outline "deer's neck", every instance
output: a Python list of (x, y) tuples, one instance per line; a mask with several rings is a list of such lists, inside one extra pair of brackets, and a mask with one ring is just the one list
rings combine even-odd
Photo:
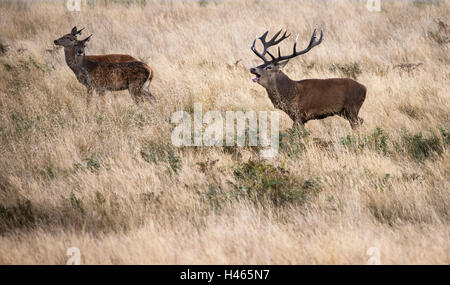
[(76, 66), (75, 59), (75, 47), (65, 47), (64, 50), (65, 55), (65, 59), (67, 64), (71, 70), (75, 72), (75, 64)]
[(77, 77), (78, 81), (88, 87), (90, 87), (91, 83), (91, 82), (87, 68), (87, 59), (85, 55), (81, 55), (83, 56), (74, 56), (74, 66), (73, 70), (75, 74)]
[(277, 76), (275, 83), (266, 88), (268, 94), (270, 99), (274, 105), (274, 107), (282, 110), (289, 113), (289, 107), (292, 106), (292, 102), (296, 94), (296, 86), (295, 81), (291, 80), (287, 75), (282, 72), (280, 72)]

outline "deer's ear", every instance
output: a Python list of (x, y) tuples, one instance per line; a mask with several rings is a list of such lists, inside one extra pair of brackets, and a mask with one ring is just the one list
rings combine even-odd
[(74, 35), (78, 34), (77, 33), (77, 27), (76, 26), (72, 28), (74, 29), (71, 30), (71, 34)]
[(82, 31), (86, 28), (83, 28), (79, 30), (75, 33), (81, 35)]
[(87, 38), (82, 41), (84, 42), (86, 42), (90, 41), (90, 37), (91, 38), (93, 34), (91, 34), (91, 35), (87, 37)]
[(277, 63), (277, 67), (280, 69), (284, 68), (284, 67), (289, 61), (290, 60), (285, 60), (285, 61)]

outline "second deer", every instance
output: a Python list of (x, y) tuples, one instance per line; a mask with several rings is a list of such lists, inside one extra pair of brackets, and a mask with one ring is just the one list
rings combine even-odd
[(104, 95), (105, 91), (113, 91), (128, 90), (137, 104), (142, 102), (144, 98), (151, 102), (155, 99), (148, 90), (152, 75), (151, 71), (145, 63), (139, 61), (119, 62), (99, 62), (91, 61), (85, 54), (86, 43), (90, 40), (92, 35), (85, 39), (76, 42), (75, 49), (74, 71), (79, 81), (86, 86), (90, 95), (95, 90), (100, 96)]
[[(93, 55), (88, 55), (84, 58), (88, 66), (81, 71), (80, 67), (76, 68), (76, 54), (75, 50), (78, 43), (77, 37), (84, 29), (79, 30), (74, 26), (71, 32), (55, 40), (54, 44), (64, 47), (65, 59), (68, 66), (76, 75), (78, 80), (88, 88), (89, 97), (88, 98), (88, 103), (94, 90), (100, 95), (104, 94), (106, 90), (114, 91), (118, 89), (108, 88), (115, 83), (111, 82), (99, 86), (91, 82), (89, 87), (87, 84), (87, 79), (86, 75), (88, 75), (95, 69), (94, 66), (103, 66), (112, 63), (141, 62), (133, 65), (141, 65), (147, 70), (143, 73), (149, 73), (148, 80), (144, 83), (145, 90), (142, 91), (151, 102), (154, 98), (151, 94), (149, 88), (154, 74), (152, 69), (148, 65), (129, 55), (121, 54)], [(110, 75), (109, 79), (105, 77), (103, 81), (115, 80)], [(95, 78), (99, 75), (95, 76), (89, 76), (90, 79)], [(120, 90), (128, 89), (127, 88), (119, 89)], [(136, 100), (135, 96), (132, 97)], [(98, 71), (94, 73), (98, 74)], [(80, 77), (83, 73), (85, 74)]]

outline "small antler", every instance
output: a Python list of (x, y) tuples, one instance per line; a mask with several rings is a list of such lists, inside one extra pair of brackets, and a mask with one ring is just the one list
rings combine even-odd
[[(262, 53), (258, 53), (255, 48), (256, 38), (254, 41), (251, 48), (254, 53), (259, 57), (266, 63), (276, 63), (282, 61), (288, 60), (295, 57), (306, 53), (314, 47), (318, 45), (322, 42), (323, 36), (322, 30), (320, 33), (320, 38), (316, 41), (317, 36), (316, 35), (317, 30), (315, 29), (313, 33), (309, 44), (307, 48), (301, 51), (296, 51), (297, 42), (298, 38), (298, 34), (297, 36), (294, 45), (292, 54), (287, 56), (281, 56), (280, 46), (278, 49), (278, 57), (274, 57), (267, 49), (271, 46), (275, 45), (279, 43), (283, 40), (291, 35), (286, 36), (286, 31), (280, 39), (276, 39), (281, 32), (281, 30), (275, 34), (273, 38), (268, 42), (266, 42), (266, 37), (269, 31), (267, 31), (259, 38), (264, 46), (264, 49)], [(264, 57), (267, 52), (272, 59), (273, 60), (268, 60)]]

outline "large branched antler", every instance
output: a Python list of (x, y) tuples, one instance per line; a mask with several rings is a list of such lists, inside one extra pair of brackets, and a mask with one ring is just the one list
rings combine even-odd
[[(268, 42), (266, 42), (266, 38), (268, 34), (269, 30), (268, 30), (260, 37), (258, 38), (261, 40), (264, 49), (262, 53), (258, 53), (258, 52), (255, 47), (256, 39), (254, 40), (252, 45), (251, 50), (266, 63), (268, 63), (272, 62), (275, 58), (268, 50), (269, 47), (276, 45), (282, 41), (290, 36), (290, 34), (286, 35), (287, 31), (285, 31), (281, 38), (277, 39), (277, 38), (280, 34), (282, 31), (282, 29), (276, 33)], [(272, 61), (267, 60), (265, 57), (266, 52), (272, 59)]]
[[(317, 30), (315, 29), (311, 37), (310, 43), (306, 49), (300, 51), (296, 51), (298, 36), (295, 41), (292, 54), (287, 56), (281, 56), (280, 48), (278, 45), (278, 57), (274, 57), (267, 49), (272, 46), (276, 45), (291, 35), (286, 36), (286, 31), (281, 38), (277, 39), (282, 30), (276, 33), (272, 39), (268, 42), (266, 42), (266, 37), (269, 31), (267, 31), (259, 38), (263, 45), (264, 49), (262, 53), (257, 53), (255, 46), (256, 39), (254, 40), (252, 45), (251, 50), (267, 64), (270, 63), (275, 63), (287, 60), (306, 53), (314, 47), (318, 45), (322, 42), (323, 36), (322, 30), (320, 33), (320, 39), (316, 40), (317, 36), (316, 35)], [(265, 57), (266, 52), (273, 60), (267, 60)]]

